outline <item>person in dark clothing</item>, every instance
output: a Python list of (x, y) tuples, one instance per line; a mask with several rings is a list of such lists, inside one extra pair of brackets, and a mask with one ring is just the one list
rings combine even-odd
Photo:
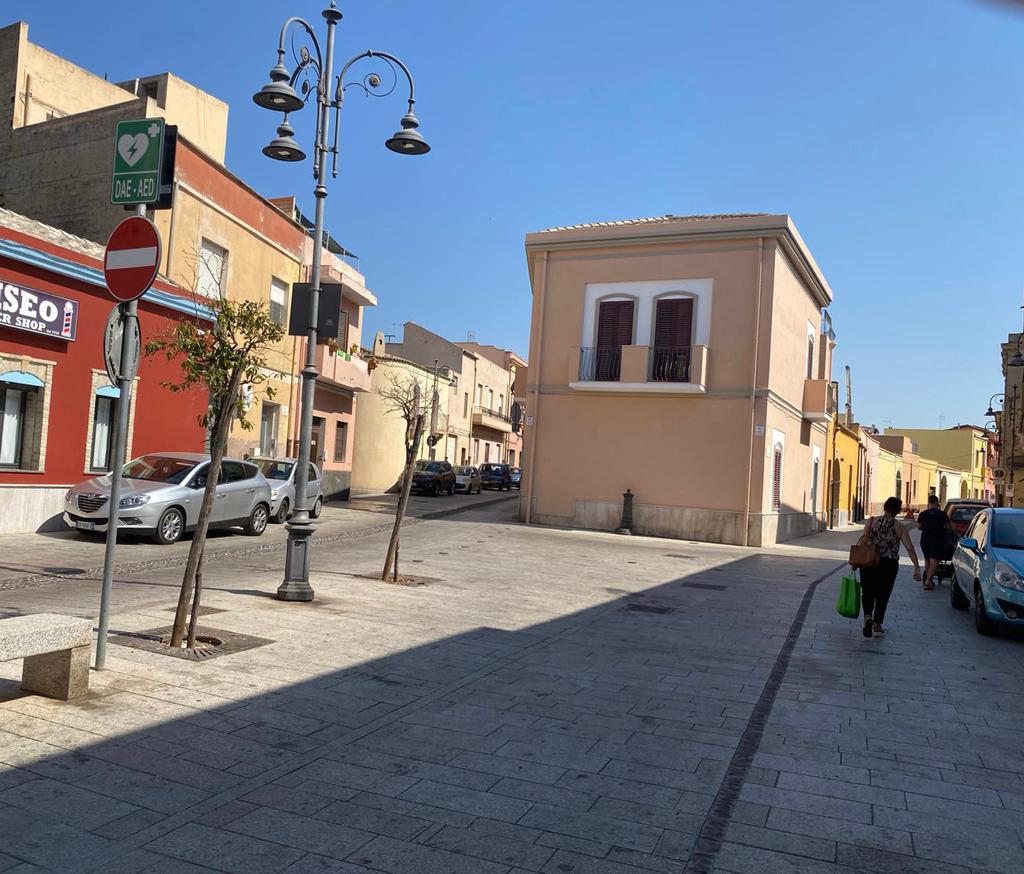
[(867, 519), (864, 530), (867, 540), (878, 548), (880, 559), (878, 566), (861, 568), (862, 601), (865, 619), (863, 637), (880, 637), (884, 636), (883, 623), (887, 606), (899, 569), (900, 543), (904, 545), (914, 565), (914, 579), (919, 582), (922, 577), (918, 558), (907, 531), (896, 519), (902, 508), (902, 501), (897, 497), (890, 497), (883, 505), (883, 515)]
[(939, 562), (945, 559), (943, 552), (947, 549), (948, 539), (952, 530), (949, 516), (940, 509), (940, 502), (937, 495), (931, 494), (928, 500), (928, 509), (921, 513), (917, 520), (918, 527), (921, 531), (920, 543), (925, 562), (923, 585), (925, 590), (934, 590)]

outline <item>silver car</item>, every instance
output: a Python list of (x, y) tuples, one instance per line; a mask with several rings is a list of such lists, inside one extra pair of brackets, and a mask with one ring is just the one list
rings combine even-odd
[(482, 489), (482, 482), (480, 473), (477, 467), (469, 466), (455, 466), (454, 470), (456, 477), (456, 490), (465, 492), (468, 494), (473, 494), (474, 490), (479, 494)]
[[(296, 459), (261, 459), (253, 459), (271, 486), (271, 517), (275, 522), (282, 523), (288, 519), (295, 505), (295, 487), (294, 478), (296, 467)], [(307, 496), (310, 503), (310, 516), (315, 519), (321, 515), (323, 504), (321, 474), (315, 465), (310, 464), (307, 481)]]
[[(122, 470), (123, 483), (117, 516), (119, 531), (148, 535), (161, 544), (173, 543), (195, 527), (207, 480), (209, 456), (193, 453), (164, 452), (144, 455), (127, 463)], [(247, 534), (257, 536), (265, 531), (270, 516), (271, 488), (256, 464), (226, 457), (222, 463), (210, 521), (210, 527), (242, 526)], [(93, 532), (107, 532), (110, 513), (108, 505), (112, 478), (110, 474), (77, 484), (65, 494), (64, 520), (71, 528)]]

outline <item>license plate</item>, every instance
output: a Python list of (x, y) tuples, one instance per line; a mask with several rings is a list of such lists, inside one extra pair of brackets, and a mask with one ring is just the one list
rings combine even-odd
[(83, 530), (96, 531), (96, 523), (89, 521), (76, 521), (76, 527)]

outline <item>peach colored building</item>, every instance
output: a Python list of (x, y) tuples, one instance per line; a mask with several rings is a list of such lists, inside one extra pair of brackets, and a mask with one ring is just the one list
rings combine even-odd
[(789, 217), (785, 215), (672, 216), (558, 228), (527, 235), (526, 250), (533, 294), (522, 513), (524, 521), (607, 530), (618, 528), (624, 491), (634, 492), (634, 533), (740, 544), (768, 545), (819, 530), (824, 524), (826, 433), (835, 404), (830, 380), (833, 343), (823, 329), (823, 311), (832, 301), (831, 289)]

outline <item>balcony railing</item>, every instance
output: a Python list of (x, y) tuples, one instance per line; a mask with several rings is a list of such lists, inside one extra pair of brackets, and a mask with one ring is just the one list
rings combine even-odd
[(584, 347), (580, 349), (579, 376), (580, 381), (616, 381), (620, 379), (621, 368), (622, 346), (615, 347)]
[(512, 420), (510, 416), (481, 405), (475, 405), (473, 408), (473, 413), (482, 415), (501, 420), (510, 424), (511, 424)]
[(684, 383), (689, 382), (690, 356), (690, 347), (650, 347), (649, 354), (648, 379), (653, 382), (665, 382)]

